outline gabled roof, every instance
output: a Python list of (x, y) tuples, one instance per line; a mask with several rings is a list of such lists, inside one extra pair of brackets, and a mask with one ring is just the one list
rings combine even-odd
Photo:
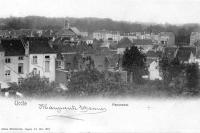
[(72, 27), (68, 29), (63, 29), (57, 32), (56, 34), (59, 36), (76, 36), (74, 35), (80, 36), (81, 35), (79, 30), (75, 27)]
[(81, 35), (81, 32), (75, 27), (71, 27), (70, 29), (75, 33), (78, 35)]
[(165, 46), (163, 55), (169, 57), (167, 58), (173, 59), (174, 58), (176, 53), (177, 47), (166, 47)]
[(25, 50), (22, 43), (20, 39), (2, 39), (0, 45), (0, 51), (5, 51), (5, 56), (21, 56), (25, 55)]
[(196, 54), (196, 48), (194, 47), (182, 47), (178, 48), (178, 50), (176, 56), (180, 61), (188, 61), (190, 57), (190, 56), (192, 52), (195, 56)]
[(118, 64), (120, 60), (120, 55), (116, 54), (108, 56), (105, 57), (107, 61), (108, 61), (111, 66), (116, 66), (117, 62)]
[(117, 47), (118, 48), (125, 48), (133, 46), (133, 43), (129, 40), (131, 39), (125, 38), (124, 38), (118, 42)]
[(29, 53), (32, 54), (52, 54), (57, 52), (53, 49), (54, 48), (50, 46), (49, 42), (50, 38), (40, 37), (26, 37), (28, 38), (23, 38), (24, 41), (29, 43)]

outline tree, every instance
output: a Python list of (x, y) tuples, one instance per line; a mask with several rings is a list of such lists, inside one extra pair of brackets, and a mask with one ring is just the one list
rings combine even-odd
[(192, 94), (196, 94), (199, 93), (198, 83), (199, 77), (199, 71), (198, 64), (192, 63), (194, 64), (188, 64), (186, 67), (186, 72), (187, 82), (187, 86), (189, 90)]
[[(178, 83), (180, 81), (178, 80), (182, 77), (183, 77), (181, 73), (184, 73), (185, 67), (185, 65), (180, 63), (181, 62), (177, 59), (179, 58), (170, 59), (167, 57), (166, 56), (162, 57), (159, 61), (159, 66), (162, 77), (163, 78), (164, 88), (166, 88), (170, 89), (169, 85), (171, 84), (171, 85), (175, 83), (176, 82), (175, 80), (177, 80)], [(175, 82), (172, 83), (173, 79)], [(173, 86), (172, 88), (174, 88)]]
[(42, 97), (53, 96), (55, 94), (59, 93), (57, 89), (56, 90), (57, 84), (54, 82), (49, 83), (49, 82), (46, 78), (42, 78), (37, 75), (32, 75), (28, 77), (23, 80), (23, 81), (20, 85), (14, 84), (10, 84), (10, 87), (15, 90), (20, 92), (21, 93), (25, 96), (30, 97)]
[(122, 67), (127, 71), (129, 72), (127, 73), (132, 73), (133, 79), (133, 81), (137, 83), (141, 83), (142, 79), (142, 75), (145, 73), (146, 67), (146, 55), (140, 51), (138, 49), (136, 46), (132, 46), (130, 49), (128, 48), (127, 47), (122, 58)]
[(119, 82), (118, 77), (119, 79), (119, 75), (114, 73), (108, 72), (100, 72), (94, 69), (85, 69), (87, 70), (77, 72), (73, 74), (72, 75), (71, 79), (68, 86), (69, 90), (68, 89), (68, 94), (72, 96), (118, 96), (124, 94), (124, 93), (127, 88), (126, 84), (121, 82)]

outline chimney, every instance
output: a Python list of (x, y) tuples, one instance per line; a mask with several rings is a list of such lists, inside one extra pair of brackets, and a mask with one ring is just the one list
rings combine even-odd
[(29, 54), (29, 41), (27, 41), (25, 45), (25, 56), (28, 56)]

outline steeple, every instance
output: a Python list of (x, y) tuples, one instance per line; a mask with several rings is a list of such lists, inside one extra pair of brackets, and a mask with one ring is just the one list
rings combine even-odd
[(64, 29), (69, 29), (70, 27), (69, 21), (67, 20), (65, 20), (64, 23)]

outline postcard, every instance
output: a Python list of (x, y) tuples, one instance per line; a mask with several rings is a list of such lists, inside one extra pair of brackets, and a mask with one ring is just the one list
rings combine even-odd
[(200, 17), (200, 1), (194, 0), (92, 0), (0, 0), (1, 5), (0, 12), (0, 133), (163, 133), (173, 132), (186, 133), (200, 132), (199, 102), (200, 92)]

